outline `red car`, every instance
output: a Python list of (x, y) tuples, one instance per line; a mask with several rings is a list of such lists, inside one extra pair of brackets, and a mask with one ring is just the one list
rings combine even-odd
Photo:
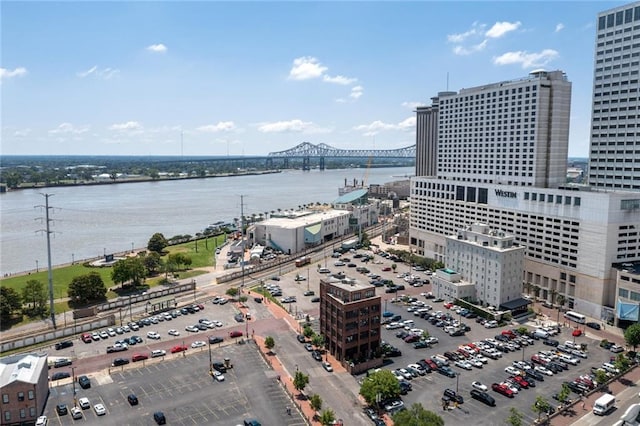
[(171, 348), (171, 353), (177, 353), (182, 352), (187, 350), (189, 348), (185, 345), (177, 345)]
[(91, 343), (93, 341), (91, 335), (92, 334), (87, 333), (83, 333), (85, 334), (82, 334), (81, 338), (84, 343)]
[(243, 333), (240, 331), (233, 331), (231, 332), (230, 333), (230, 337), (235, 338), (235, 337), (239, 337), (243, 336)]
[(519, 376), (515, 375), (517, 376), (511, 376), (510, 379), (514, 381), (524, 389), (528, 389), (529, 387), (529, 382), (522, 377), (523, 376)]
[(206, 307), (202, 304), (197, 304), (196, 307), (197, 305), (200, 310), (204, 310), (205, 308)]
[(391, 271), (392, 269), (392, 268), (387, 266), (387, 267), (382, 268), (382, 271)]
[(572, 332), (572, 336), (577, 337), (581, 336), (582, 334), (582, 330), (578, 329), (574, 329)]
[(148, 355), (139, 353), (134, 353), (132, 357), (132, 361), (135, 362), (144, 360), (148, 359)]
[(428, 359), (423, 360), (428, 364), (431, 369), (435, 371), (436, 370), (438, 369), (438, 365), (433, 361), (434, 360)]
[(513, 392), (506, 386), (502, 384), (494, 383), (491, 386), (494, 391), (510, 398), (513, 398), (514, 396)]

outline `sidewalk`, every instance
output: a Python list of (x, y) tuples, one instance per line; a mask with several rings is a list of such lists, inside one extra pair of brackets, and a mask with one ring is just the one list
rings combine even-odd
[[(594, 404), (597, 399), (602, 396), (603, 392), (598, 391), (585, 398), (584, 408), (582, 408), (582, 402), (578, 401), (576, 402), (564, 412), (558, 415), (552, 419), (550, 424), (554, 426), (566, 426), (571, 425), (580, 426), (584, 426), (591, 423), (584, 417), (590, 414)], [(611, 394), (615, 395), (617, 402), (621, 393), (633, 388), (632, 395), (637, 395), (637, 388), (640, 383), (640, 367), (637, 366), (626, 374), (608, 385)], [(625, 396), (624, 400), (631, 399)], [(618, 416), (624, 414), (618, 412)]]

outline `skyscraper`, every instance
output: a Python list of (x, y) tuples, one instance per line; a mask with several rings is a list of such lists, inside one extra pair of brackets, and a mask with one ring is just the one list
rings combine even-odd
[(414, 252), (440, 261), (446, 261), (446, 238), (475, 223), (481, 223), (514, 236), (515, 242), (526, 247), (522, 284), (524, 292), (531, 292), (548, 302), (557, 303), (560, 298), (565, 306), (596, 319), (615, 320), (622, 299), (637, 303), (640, 297), (640, 274), (630, 281), (627, 272), (640, 264), (640, 195), (637, 191), (640, 177), (640, 151), (638, 81), (640, 39), (639, 2), (603, 13), (598, 18), (597, 54), (596, 59), (592, 150), (590, 175), (593, 186), (566, 184), (571, 84), (561, 71), (534, 70), (525, 78), (493, 83), (456, 92), (443, 92), (433, 99), (432, 106), (417, 109), (416, 155), (434, 153), (432, 158), (416, 158), (416, 176), (411, 182), (410, 246)]
[(588, 183), (594, 187), (640, 191), (640, 85), (639, 81), (640, 63), (640, 1), (605, 11), (598, 15), (595, 51), (591, 145)]

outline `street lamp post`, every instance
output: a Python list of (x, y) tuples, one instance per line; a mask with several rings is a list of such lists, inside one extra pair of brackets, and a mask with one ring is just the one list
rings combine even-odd
[(522, 360), (524, 363), (525, 355), (525, 347), (523, 344), (522, 349)]
[(456, 376), (456, 394), (458, 393), (459, 389), (459, 379), (460, 373), (457, 373)]
[(208, 348), (209, 352), (209, 373), (212, 377), (213, 374), (212, 367), (212, 359), (211, 346), (211, 342), (209, 339), (209, 344)]
[(76, 380), (75, 377), (75, 367), (72, 367), (72, 375), (73, 393), (74, 407), (77, 407), (76, 388), (75, 385)]
[(36, 261), (36, 272), (39, 272), (39, 262), (36, 258), (35, 263)]
[(72, 265), (74, 265), (75, 264), (74, 253), (72, 253)]

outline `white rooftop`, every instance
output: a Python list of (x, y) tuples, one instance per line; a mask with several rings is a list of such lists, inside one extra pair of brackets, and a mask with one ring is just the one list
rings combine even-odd
[(21, 354), (7, 357), (0, 359), (0, 388), (13, 383), (18, 382), (37, 384), (42, 368), (47, 368), (47, 354)]
[(308, 225), (313, 225), (328, 220), (344, 216), (349, 216), (350, 212), (343, 210), (338, 210), (331, 209), (321, 212), (310, 212), (306, 211), (307, 214), (300, 214), (300, 212), (296, 212), (296, 214), (288, 217), (275, 217), (259, 222), (259, 225), (266, 226), (270, 226), (283, 228), (296, 229)]

